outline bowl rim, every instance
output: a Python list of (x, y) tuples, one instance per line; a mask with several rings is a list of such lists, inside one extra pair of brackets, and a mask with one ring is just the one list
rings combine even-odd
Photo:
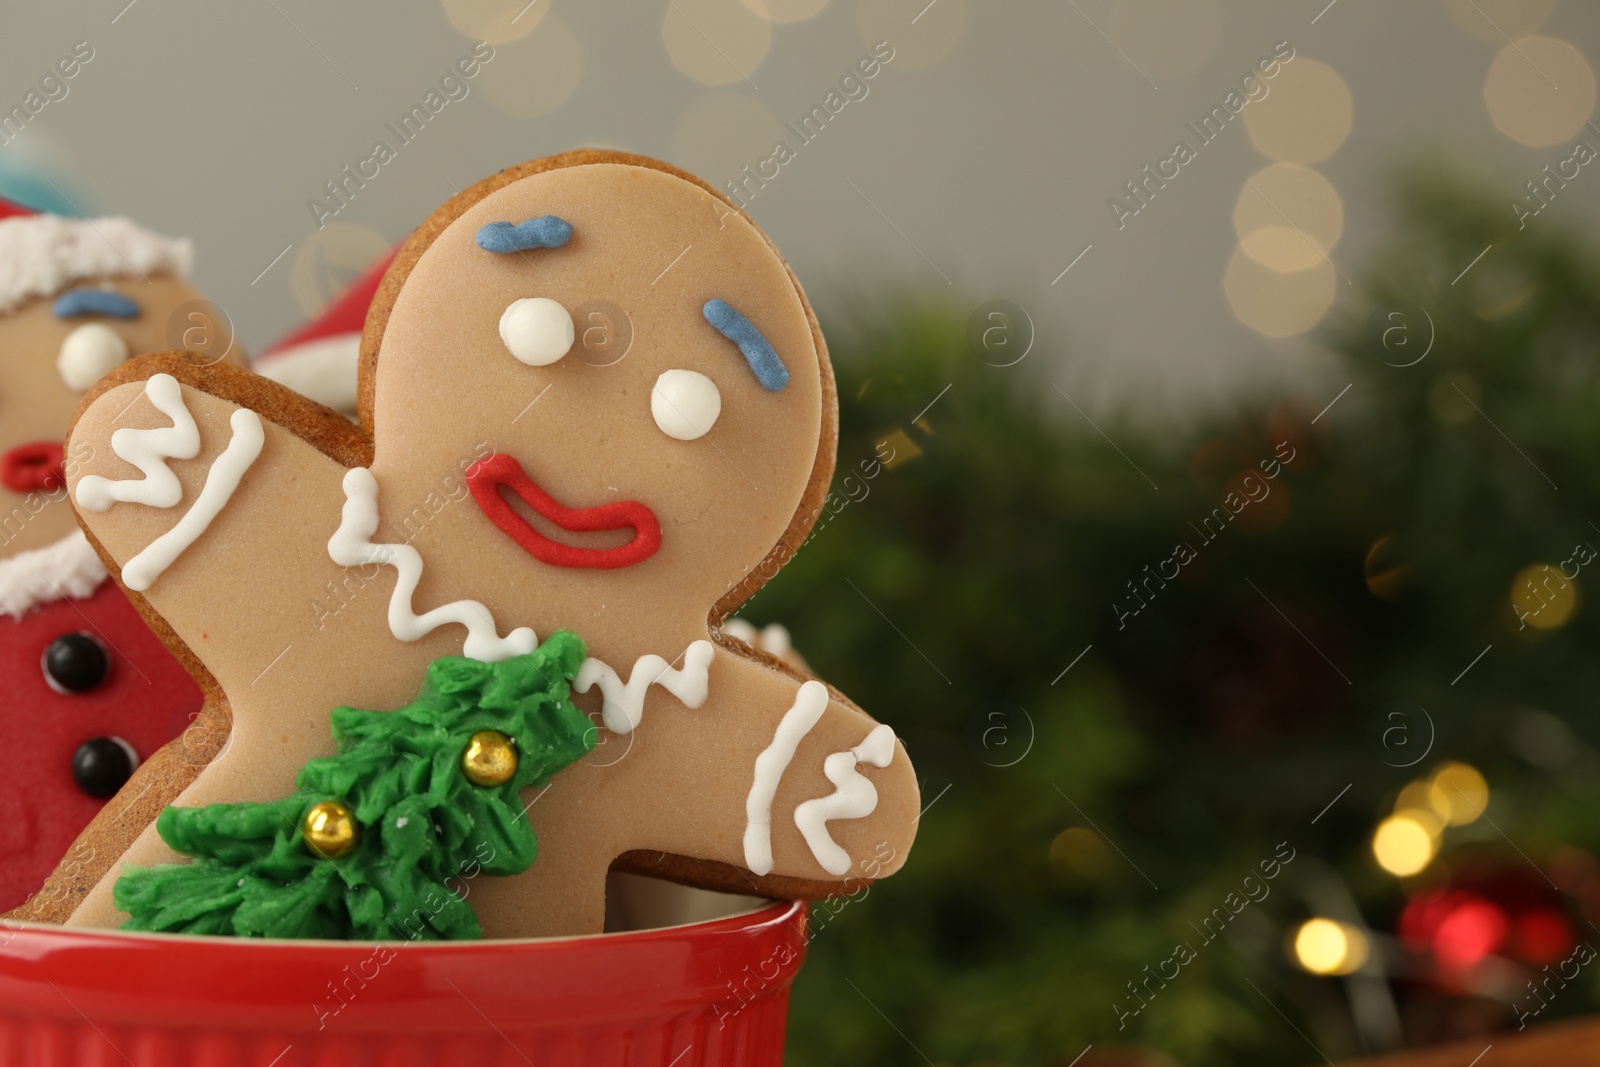
[(148, 947), (151, 943), (190, 946), (208, 945), (248, 952), (277, 951), (347, 953), (350, 946), (378, 946), (403, 947), (405, 952), (442, 953), (567, 947), (576, 942), (614, 946), (682, 936), (687, 932), (708, 937), (730, 932), (762, 930), (794, 920), (808, 909), (806, 900), (764, 900), (726, 915), (710, 919), (635, 930), (545, 937), (464, 940), (259, 938), (192, 934), (178, 934), (89, 927), (70, 927), (0, 917), (0, 956), (11, 955), (11, 944), (20, 937), (35, 944), (41, 938), (64, 943), (72, 941), (95, 942), (99, 948), (111, 948), (118, 942), (126, 942), (129, 948)]

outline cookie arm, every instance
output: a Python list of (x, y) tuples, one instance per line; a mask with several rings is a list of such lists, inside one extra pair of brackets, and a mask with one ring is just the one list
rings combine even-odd
[[(184, 647), (175, 650), (195, 675), (231, 693), (273, 682), (265, 669), (296, 635), (308, 639), (322, 628), (312, 608), (324, 582), (342, 571), (327, 555), (326, 540), (337, 526), (345, 466), (303, 439), (297, 419), (318, 411), (297, 397), (285, 410), (270, 403), (284, 398), (276, 390), (249, 396), (266, 411), (182, 382), (158, 361), (149, 376), (108, 389), (81, 409), (68, 443), (83, 458), (69, 476), (68, 491), (88, 536), (146, 619), (163, 618)], [(170, 411), (188, 420), (196, 436), (187, 450), (160, 439), (176, 422)], [(142, 491), (153, 469), (172, 483), (173, 493), (159, 495)], [(237, 386), (266, 381), (233, 370), (223, 383)], [(281, 618), (299, 619), (294, 632), (285, 632)]]
[[(604, 877), (613, 868), (751, 896), (815, 899), (852, 894), (903, 865), (915, 835), (921, 799), (908, 756), (884, 727), (819, 681), (803, 684), (755, 658), (718, 647), (710, 665), (706, 701), (691, 709), (659, 685), (649, 688), (638, 727), (629, 736), (610, 735), (584, 760), (559, 773), (545, 791), (524, 794), (540, 845), (540, 858), (527, 873), (509, 879), (481, 879), (471, 900), (489, 936), (514, 937), (597, 933), (603, 921)], [(758, 777), (773, 784), (755, 799), (770, 798), (770, 867), (761, 853), (747, 854), (750, 802)], [(765, 759), (768, 775), (759, 775), (757, 767), (788, 719), (797, 736), (784, 767)], [(865, 761), (849, 756), (876, 733), (877, 740)], [(802, 732), (791, 715), (799, 702), (801, 718), (815, 718)]]
[[(324, 550), (328, 532), (286, 522), (285, 501), (325, 496), (330, 526), (336, 524), (343, 464), (326, 454), (330, 444), (353, 460), (360, 458), (359, 440), (346, 421), (261, 379), (230, 367), (195, 368), (178, 356), (131, 361), (83, 404), (68, 443), (83, 458), (70, 475), (68, 488), (88, 536), (140, 611), (205, 689), (204, 729), (177, 739), (142, 766), (125, 793), (102, 811), (69, 854), (79, 861), (46, 886), (39, 917), (97, 926), (120, 923), (109, 896), (120, 863), (147, 864), (174, 860), (150, 824), (165, 804), (239, 799), (238, 756), (230, 756), (239, 731), (223, 689), (263, 699), (277, 710), (271, 721), (244, 722), (244, 734), (270, 732), (269, 744), (306, 749), (294, 766), (327, 744), (326, 706), (313, 713), (294, 691), (303, 687), (289, 653), (297, 639), (308, 650), (318, 637), (312, 604), (322, 582), (341, 573)], [(278, 782), (250, 774), (251, 787), (275, 796), (292, 786), (292, 771)], [(141, 480), (157, 470), (156, 488), (168, 477), (177, 493), (149, 492)], [(302, 633), (288, 633), (272, 613), (285, 610)], [(293, 433), (277, 420), (295, 423)]]
[[(758, 894), (814, 899), (846, 894), (903, 866), (915, 836), (921, 798), (908, 755), (890, 725), (878, 722), (826, 684), (814, 679), (800, 683), (761, 662), (720, 647), (713, 663), (707, 703), (691, 712), (702, 732), (694, 747), (719, 776), (717, 789), (684, 788), (676, 835), (684, 855), (733, 866), (751, 874)], [(708, 846), (702, 827), (715, 827), (716, 848)], [(732, 848), (722, 844), (731, 829)]]

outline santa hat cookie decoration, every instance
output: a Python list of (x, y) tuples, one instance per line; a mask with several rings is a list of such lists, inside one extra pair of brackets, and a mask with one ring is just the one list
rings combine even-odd
[(332, 409), (353, 417), (356, 413), (358, 368), (362, 333), (370, 304), (396, 252), (382, 256), (367, 272), (315, 318), (273, 344), (256, 357), (252, 368), (258, 373)]
[(83, 392), (130, 355), (170, 349), (173, 317), (200, 297), (185, 280), (193, 255), (188, 241), (166, 238), (122, 218), (79, 219), (42, 215), (0, 200), (0, 450), (0, 675), (6, 682), (6, 712), (0, 724), (0, 907), (20, 905), (67, 853), (74, 838), (145, 759), (186, 729), (202, 705), (198, 687), (129, 604), (78, 527), (66, 499), (66, 474), (78, 458), (64, 455), (61, 443)]
[(186, 280), (193, 259), (190, 241), (162, 236), (121, 217), (82, 219), (35, 213), (13, 203), (0, 201), (0, 341), (8, 355), (0, 364), (0, 498), (0, 557), (45, 546), (76, 529), (68, 507), (43, 508), (42, 503), (63, 498), (61, 439), (82, 394), (109, 371), (133, 355), (183, 347), (216, 358), (242, 359), (224, 330), (218, 330), (203, 309), (210, 308)]
[(32, 213), (8, 203), (0, 212), (0, 312), (9, 312), (30, 298), (55, 295), (77, 282), (94, 282), (116, 276), (165, 274), (187, 277), (192, 267), (193, 252), (190, 240), (167, 238), (121, 217), (82, 219)]

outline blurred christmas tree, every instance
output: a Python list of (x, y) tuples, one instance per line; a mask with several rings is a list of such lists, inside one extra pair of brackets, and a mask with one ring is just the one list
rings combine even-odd
[(1066, 1065), (1092, 1042), (1084, 1067), (1129, 1046), (1160, 1051), (1185, 1065), (1308, 1063), (1516, 1024), (1595, 1010), (1600, 967), (1531, 992), (1584, 941), (1600, 947), (1600, 866), (1587, 849), (1600, 841), (1600, 727), (1589, 712), (1600, 614), (1582, 604), (1600, 533), (1600, 425), (1588, 413), (1600, 400), (1600, 262), (1548, 212), (1520, 231), (1506, 207), (1433, 171), (1400, 182), (1397, 234), (1329, 337), (1343, 355), (1341, 379), (1313, 396), (1249, 405), (1228, 420), (1163, 432), (1099, 418), (1100, 433), (1051, 384), (1062, 358), (1040, 346), (1013, 368), (969, 344), (968, 312), (907, 300), (829, 324), (843, 412), (836, 493), (798, 559), (743, 612), (754, 621), (785, 620), (815, 668), (897, 729), (916, 758), (928, 807), (911, 864), (861, 899), (819, 905), (809, 964), (795, 990), (791, 1063)]

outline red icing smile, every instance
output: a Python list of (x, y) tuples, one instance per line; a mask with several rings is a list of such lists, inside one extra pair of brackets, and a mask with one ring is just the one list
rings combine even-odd
[[(518, 461), (509, 455), (495, 453), (472, 465), (465, 477), (478, 506), (497, 527), (537, 560), (552, 566), (613, 569), (632, 565), (650, 557), (660, 548), (661, 534), (658, 520), (651, 509), (636, 501), (621, 501), (590, 508), (572, 509), (557, 502), (527, 475)], [(501, 492), (502, 488), (512, 491), (533, 510), (567, 532), (609, 531), (632, 527), (636, 536), (626, 545), (608, 549), (583, 548), (566, 545), (546, 537), (514, 511)]]
[(13, 492), (22, 493), (41, 490), (53, 491), (65, 485), (63, 449), (59, 442), (44, 441), (21, 445), (0, 455), (0, 483)]

